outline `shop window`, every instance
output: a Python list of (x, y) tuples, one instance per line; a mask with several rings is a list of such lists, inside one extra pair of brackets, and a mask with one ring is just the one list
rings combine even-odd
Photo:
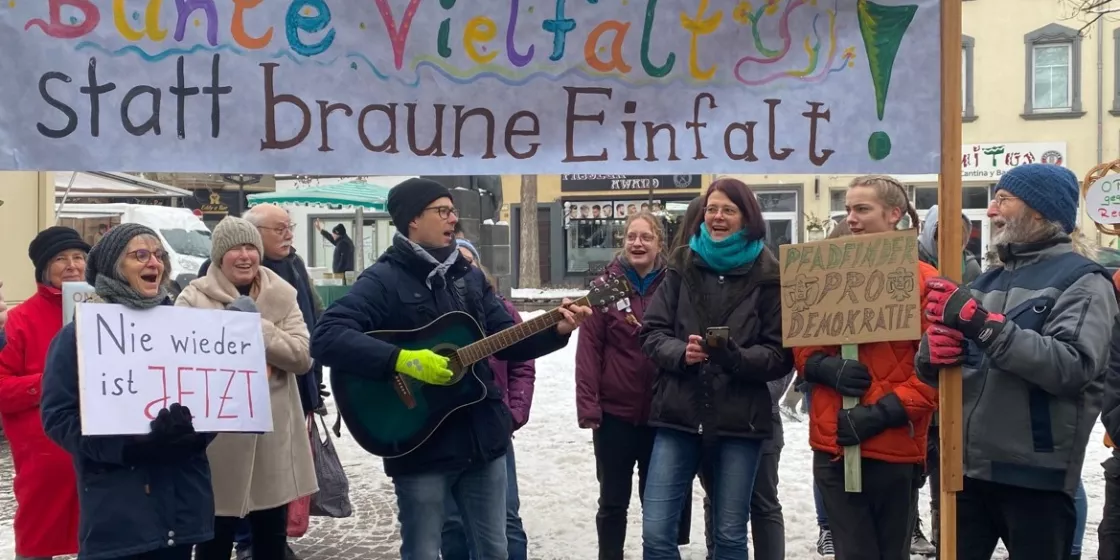
[[(966, 186), (962, 188), (962, 209), (986, 209), (989, 201), (989, 189), (985, 186)], [(938, 196), (937, 187), (919, 187), (915, 189), (914, 204), (916, 209), (923, 211), (927, 210), (937, 204), (937, 198)]]
[(564, 201), (565, 222), (566, 273), (592, 275), (599, 274), (614, 258), (624, 246), (626, 217), (641, 211), (649, 211), (663, 220), (663, 227), (668, 226), (672, 216), (678, 212), (682, 214), (687, 207), (687, 203), (643, 199), (631, 200)]

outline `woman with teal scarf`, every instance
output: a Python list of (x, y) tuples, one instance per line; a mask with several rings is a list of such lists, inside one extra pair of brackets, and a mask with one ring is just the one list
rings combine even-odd
[[(756, 197), (743, 182), (726, 177), (712, 183), (705, 195), (701, 217), (691, 227), (694, 233), (688, 245), (672, 252), (664, 279), (645, 314), (641, 335), (643, 351), (658, 368), (649, 424), (656, 429), (643, 510), (643, 560), (680, 560), (676, 531), (682, 504), (695, 476), (702, 467), (712, 489), (713, 560), (747, 559), (747, 529), (753, 490), (762, 455), (762, 443), (774, 433), (770, 392), (766, 383), (789, 374), (794, 360), (782, 344), (778, 259), (764, 246), (765, 224)], [(706, 336), (713, 327), (726, 327), (726, 335)]]

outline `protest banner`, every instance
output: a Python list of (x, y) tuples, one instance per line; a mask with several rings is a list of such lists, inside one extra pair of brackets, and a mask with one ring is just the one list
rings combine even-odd
[(150, 432), (150, 422), (160, 410), (176, 402), (190, 408), (198, 432), (269, 432), (273, 430), (268, 375), (259, 314), (165, 306), (144, 310), (136, 310), (117, 304), (83, 303), (78, 305), (75, 319), (78, 345), (82, 435), (115, 435), (144, 434)]
[(921, 336), (917, 235), (913, 229), (885, 233), (851, 236), (808, 243), (781, 246), (782, 325), (784, 346), (838, 345), (901, 340), (918, 340)]
[[(808, 243), (780, 246), (783, 346), (840, 345), (842, 358), (859, 361), (858, 343), (920, 339), (921, 333), (917, 235), (913, 229), (876, 234), (851, 236)], [(859, 445), (844, 447), (845, 471), (845, 491), (862, 492), (861, 454)], [(842, 407), (849, 410), (860, 404), (857, 397), (843, 396)]]
[(7, 53), (0, 98), (20, 101), (19, 110), (0, 112), (0, 169), (63, 169), (225, 173), (410, 174), (421, 168), (433, 174), (584, 173), (636, 174), (735, 173), (936, 173), (939, 167), (939, 91), (929, 84), (938, 77), (940, 12), (937, 0), (710, 2), (706, 0), (652, 0), (628, 2), (524, 2), (280, 0), (270, 1), (42, 0), (5, 3), (0, 10), (0, 51)]

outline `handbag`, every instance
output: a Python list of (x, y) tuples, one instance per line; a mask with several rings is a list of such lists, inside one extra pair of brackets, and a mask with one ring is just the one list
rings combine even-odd
[(310, 496), (310, 515), (323, 517), (344, 518), (352, 516), (352, 506), (349, 497), (349, 483), (323, 417), (317, 414), (312, 414), (319, 417), (319, 422), (322, 426), (322, 434), (326, 439), (320, 437), (319, 427), (313, 419), (309, 421), (312, 454), (319, 490), (318, 492)]

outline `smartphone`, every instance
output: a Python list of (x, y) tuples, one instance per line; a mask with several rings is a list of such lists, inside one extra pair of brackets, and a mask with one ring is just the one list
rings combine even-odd
[(706, 343), (709, 347), (717, 347), (725, 345), (729, 335), (729, 327), (725, 326), (720, 326), (718, 327), (710, 327), (706, 329), (705, 339)]

